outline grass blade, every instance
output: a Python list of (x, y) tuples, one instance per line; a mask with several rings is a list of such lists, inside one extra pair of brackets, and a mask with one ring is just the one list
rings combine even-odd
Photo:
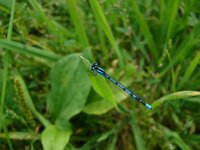
[(68, 7), (71, 15), (72, 20), (75, 26), (77, 33), (77, 34), (82, 45), (85, 50), (84, 51), (83, 55), (92, 61), (94, 60), (94, 59), (91, 52), (89, 47), (90, 47), (89, 41), (86, 34), (85, 29), (84, 23), (83, 22), (83, 18), (81, 18), (80, 11), (81, 11), (78, 6), (76, 0), (67, 0)]
[(171, 65), (166, 66), (164, 70), (159, 74), (159, 78), (166, 74), (169, 69), (173, 66), (177, 64), (179, 61), (179, 63), (182, 62), (193, 49), (192, 48), (199, 42), (200, 32), (200, 24), (198, 24), (192, 31), (188, 36), (189, 37), (185, 38), (181, 45), (177, 48), (176, 48), (177, 50), (172, 54), (170, 55), (173, 56), (171, 61)]
[(131, 0), (131, 1), (133, 8), (135, 14), (136, 20), (137, 21), (144, 36), (147, 42), (147, 44), (155, 59), (158, 60), (158, 51), (157, 53), (155, 43), (153, 39), (153, 35), (152, 35), (148, 26), (144, 18), (137, 5), (135, 0)]
[(187, 81), (188, 81), (195, 69), (200, 61), (200, 49), (199, 51), (195, 57), (192, 61), (188, 68), (187, 69), (183, 77), (179, 86), (179, 89), (183, 87), (186, 82)]
[(181, 92), (176, 92), (165, 96), (152, 103), (152, 107), (155, 108), (159, 106), (163, 103), (167, 101), (174, 100), (182, 99), (195, 96), (200, 96), (200, 92), (196, 91), (179, 91)]
[(114, 50), (116, 51), (119, 61), (121, 67), (124, 67), (124, 64), (119, 47), (115, 39), (111, 30), (104, 14), (103, 15), (103, 11), (98, 1), (94, 0), (89, 0), (91, 6), (94, 14), (96, 18), (97, 21), (98, 19), (97, 23), (100, 23), (100, 25), (105, 33)]
[(89, 46), (89, 42), (87, 37), (85, 31), (83, 24), (83, 20), (80, 15), (80, 11), (81, 11), (77, 5), (77, 4), (76, 0), (67, 0), (67, 2), (70, 14), (71, 14), (71, 17), (76, 28), (78, 36), (79, 36), (79, 39), (82, 44), (84, 48), (88, 48)]
[(168, 7), (172, 9), (168, 11), (172, 13), (168, 16), (170, 16), (169, 20), (169, 24), (167, 32), (167, 36), (166, 41), (168, 41), (171, 35), (173, 27), (174, 24), (175, 26), (176, 19), (175, 19), (178, 12), (179, 4), (179, 0), (174, 0), (176, 1), (172, 0), (171, 3), (172, 1), (172, 7)]
[(59, 59), (60, 58), (62, 57), (52, 52), (45, 51), (41, 49), (29, 46), (25, 45), (27, 44), (18, 43), (20, 42), (11, 41), (3, 39), (0, 39), (0, 46), (1, 48), (5, 48), (9, 50), (24, 54), (34, 57), (38, 57), (43, 59), (51, 61), (55, 61)]
[[(43, 22), (47, 27), (50, 33), (51, 33), (59, 37), (60, 38), (65, 35), (65, 37), (66, 39), (66, 36), (72, 36), (72, 33), (62, 26), (55, 21), (51, 18), (51, 19), (47, 17), (45, 13), (44, 13), (40, 4), (35, 0), (29, 0), (29, 2), (31, 5), (41, 18), (42, 21), (43, 19)], [(64, 35), (62, 35), (63, 33)]]
[(166, 136), (171, 139), (171, 141), (181, 148), (183, 150), (190, 150), (189, 146), (185, 143), (179, 135), (178, 133), (168, 130), (170, 129), (164, 128), (164, 132), (165, 136)]
[[(31, 139), (39, 140), (40, 138), (39, 134), (37, 134), (33, 132), (9, 132), (8, 135), (9, 138), (15, 140), (33, 140)], [(0, 133), (0, 138), (6, 138), (6, 134), (4, 133)]]
[[(4, 101), (6, 93), (6, 89), (8, 76), (8, 69), (10, 62), (10, 58), (9, 60), (10, 55), (9, 52), (6, 51), (3, 59), (3, 66), (4, 64), (3, 68), (2, 83), (1, 99), (0, 104), (1, 105), (0, 108), (0, 118), (1, 120), (4, 112), (3, 108), (4, 106)], [(14, 17), (15, 9), (15, 5), (16, 1), (14, 0), (12, 2), (12, 6), (11, 15), (10, 17), (8, 30), (7, 37), (8, 40), (12, 40), (11, 39), (13, 28)], [(6, 137), (9, 147), (11, 150), (13, 149), (10, 139), (8, 135), (8, 131), (6, 126), (4, 126), (3, 129), (6, 135)], [(2, 126), (1, 122), (0, 125), (0, 129), (1, 131)]]
[[(2, 82), (1, 100), (0, 112), (0, 116), (4, 115), (3, 114), (3, 109), (5, 96), (6, 90), (6, 86), (8, 71), (8, 67), (10, 63), (10, 61), (9, 57), (10, 57), (8, 52), (6, 51), (4, 55), (3, 62), (4, 68), (3, 66)], [(11, 39), (11, 38), (13, 27), (14, 14), (15, 10), (15, 2), (17, 1), (13, 0), (11, 14), (10, 18), (8, 31), (7, 36), (7, 40), (10, 41)], [(0, 130), (1, 128), (1, 123), (0, 125)]]
[(137, 148), (135, 149), (140, 150), (145, 150), (145, 146), (144, 148), (145, 143), (142, 137), (140, 128), (139, 127), (137, 123), (137, 114), (136, 116), (135, 111), (133, 111), (130, 117), (131, 117), (130, 120), (132, 131), (135, 139), (136, 145)]

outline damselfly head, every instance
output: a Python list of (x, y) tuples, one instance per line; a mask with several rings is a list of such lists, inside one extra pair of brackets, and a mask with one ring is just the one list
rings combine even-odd
[(91, 71), (95, 71), (98, 65), (96, 62), (94, 63), (93, 63), (91, 67)]

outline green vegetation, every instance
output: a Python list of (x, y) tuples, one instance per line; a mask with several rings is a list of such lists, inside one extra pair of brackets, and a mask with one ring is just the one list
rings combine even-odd
[[(147, 149), (152, 150), (156, 149), (171, 150), (179, 149), (184, 150), (200, 149), (200, 71), (200, 1), (194, 0), (162, 0), (158, 1), (148, 0), (141, 1), (137, 0), (88, 0), (54, 0), (49, 1), (35, 0), (0, 0), (0, 149), (43, 149), (48, 150), (52, 149), (59, 150), (65, 149), (76, 150), (104, 149), (113, 150), (143, 150)], [(112, 77), (142, 97), (153, 106), (153, 110), (149, 110), (123, 93), (100, 76), (94, 76), (90, 71), (90, 66), (96, 60)]]

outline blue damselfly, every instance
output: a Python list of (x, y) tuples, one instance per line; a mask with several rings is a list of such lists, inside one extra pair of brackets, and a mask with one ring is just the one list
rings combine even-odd
[(97, 63), (94, 63), (93, 65), (92, 63), (91, 70), (96, 76), (97, 73), (102, 76), (109, 80), (120, 88), (128, 94), (133, 98), (145, 106), (149, 109), (152, 109), (152, 106), (148, 104), (139, 96), (135, 94), (126, 88), (120, 83), (116, 81), (107, 74), (104, 70), (105, 69), (100, 68)]

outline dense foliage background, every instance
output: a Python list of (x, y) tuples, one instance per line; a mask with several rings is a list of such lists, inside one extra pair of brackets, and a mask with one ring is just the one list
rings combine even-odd
[[(0, 149), (54, 149), (58, 150), (65, 149), (79, 149), (83, 150), (96, 149), (141, 150), (166, 149), (171, 150), (180, 149), (185, 150), (200, 149), (200, 91), (200, 1), (194, 0), (125, 0), (52, 0), (48, 1), (40, 0), (0, 0), (0, 106)], [(99, 75), (95, 76), (90, 72), (90, 65), (97, 61), (101, 67), (105, 69), (108, 74), (145, 99), (154, 109), (148, 110), (143, 106), (126, 95)]]

